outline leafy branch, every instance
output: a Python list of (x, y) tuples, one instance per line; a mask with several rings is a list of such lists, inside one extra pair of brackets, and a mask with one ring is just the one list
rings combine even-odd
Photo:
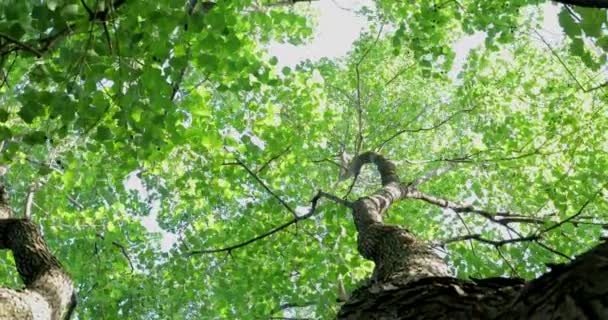
[(320, 191), (311, 199), (311, 206), (307, 214), (297, 216), (291, 220), (283, 224), (273, 228), (266, 232), (250, 239), (231, 246), (216, 249), (198, 250), (194, 250), (187, 253), (188, 256), (213, 253), (226, 252), (231, 253), (233, 250), (244, 247), (250, 244), (268, 237), (293, 225), (302, 220), (308, 219), (309, 218), (316, 214), (317, 205), (319, 200), (324, 197), (329, 199), (337, 203), (349, 207), (353, 205), (349, 202), (341, 199), (337, 197), (327, 193)]

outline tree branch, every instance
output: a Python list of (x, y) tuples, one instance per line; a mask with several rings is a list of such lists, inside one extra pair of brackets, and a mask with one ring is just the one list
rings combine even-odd
[(608, 0), (553, 0), (551, 1), (561, 3), (567, 5), (571, 5), (583, 7), (596, 8), (608, 8)]
[(441, 241), (440, 244), (443, 245), (455, 242), (469, 240), (474, 240), (497, 247), (497, 248), (505, 245), (520, 242), (533, 241), (539, 239), (539, 236), (535, 235), (518, 238), (511, 239), (497, 240), (488, 239), (484, 238), (479, 234), (472, 234), (468, 235), (459, 236)]
[(529, 223), (542, 224), (546, 221), (536, 218), (523, 215), (514, 214), (508, 211), (491, 212), (475, 208), (471, 205), (460, 204), (449, 200), (437, 197), (424, 193), (414, 188), (409, 188), (405, 197), (408, 198), (421, 200), (426, 202), (446, 209), (450, 209), (457, 213), (474, 213), (480, 215), (493, 222), (506, 226), (510, 223)]
[(41, 57), (43, 53), (37, 49), (26, 43), (20, 41), (16, 39), (9, 35), (2, 33), (0, 33), (0, 37), (4, 38), (5, 39), (23, 49), (26, 51), (33, 53), (37, 57)]
[(355, 144), (355, 154), (359, 154), (361, 150), (363, 142), (363, 108), (361, 100), (361, 92), (360, 65), (371, 51), (373, 47), (377, 44), (384, 28), (384, 24), (382, 24), (378, 32), (374, 41), (367, 49), (362, 55), (358, 61), (355, 66), (356, 80), (357, 116), (358, 127), (358, 131)]
[(291, 150), (291, 146), (288, 146), (288, 147), (278, 154), (272, 157), (261, 166), (260, 168), (256, 170), (256, 173), (259, 174), (264, 170), (274, 161), (281, 157), (287, 153)]
[(235, 163), (225, 163), (225, 165), (238, 165), (244, 168), (266, 191), (273, 197), (280, 202), (280, 204), (284, 207), (295, 217), (297, 217), (296, 211), (280, 197), (275, 193), (263, 182), (259, 176), (255, 173), (241, 161), (237, 159)]
[(399, 136), (404, 133), (413, 133), (425, 131), (429, 131), (437, 129), (445, 124), (451, 120), (460, 113), (464, 113), (469, 112), (475, 109), (473, 106), (472, 108), (460, 110), (449, 116), (443, 120), (429, 127), (422, 127), (414, 129), (403, 129), (398, 131), (382, 142), (374, 150), (381, 150), (384, 146), (386, 144)]
[[(111, 241), (112, 245), (113, 245), (119, 249), (128, 262), (129, 266), (131, 270), (131, 273), (133, 273), (135, 269), (125, 246), (120, 243), (116, 241)], [(97, 233), (96, 236), (101, 239), (104, 240), (105, 240), (105, 236), (100, 233)]]
[(309, 212), (301, 216), (297, 216), (293, 219), (283, 224), (273, 228), (266, 232), (250, 239), (231, 246), (221, 248), (217, 249), (197, 250), (191, 251), (185, 254), (187, 256), (191, 256), (201, 254), (217, 253), (222, 252), (226, 252), (231, 253), (233, 250), (244, 247), (256, 241), (261, 240), (270, 236), (293, 225), (302, 220), (308, 219), (313, 216), (316, 212), (318, 202), (321, 198), (325, 197), (342, 205), (343, 201), (342, 200), (334, 196), (321, 191), (319, 191), (313, 198), (311, 201), (311, 207), (309, 210)]
[(601, 192), (606, 186), (606, 184), (605, 184), (597, 190), (593, 195), (586, 200), (586, 201), (576, 213), (565, 219), (541, 231), (540, 234), (548, 232), (561, 226), (564, 224), (572, 221), (581, 215), (584, 210)]

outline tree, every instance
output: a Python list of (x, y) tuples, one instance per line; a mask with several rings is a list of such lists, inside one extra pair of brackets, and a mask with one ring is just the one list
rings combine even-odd
[(64, 271), (59, 262), (52, 254), (34, 224), (26, 219), (11, 219), (11, 210), (7, 205), (7, 195), (4, 187), (0, 186), (0, 240), (0, 249), (10, 249), (13, 253), (17, 268), (26, 288), (19, 291), (0, 288), (0, 316), (4, 319), (69, 319), (76, 304), (76, 300), (72, 280)]
[[(544, 40), (536, 1), (447, 1), (442, 3), (379, 1), (363, 11), (371, 24), (344, 59), (306, 61), (294, 68), (277, 67), (279, 60), (267, 54), (263, 46), (271, 41), (302, 43), (312, 34), (308, 3), (300, 1), (137, 2), (119, 1), (8, 1), (1, 3), (0, 52), (1, 81), (0, 142), (3, 178), (11, 190), (11, 207), (36, 222), (80, 294), (77, 318), (193, 319), (222, 318), (353, 318), (480, 317), (525, 318), (576, 317), (578, 311), (589, 318), (605, 315), (604, 244), (607, 208), (604, 173), (608, 164), (604, 134), (607, 130), (605, 80), (595, 74), (605, 65), (604, 33), (605, 10), (562, 4), (559, 19), (567, 37), (562, 44)], [(466, 35), (485, 31), (485, 46), (472, 50), (457, 77), (450, 76), (456, 57), (451, 44)], [(19, 267), (22, 256), (12, 247), (14, 256), (0, 255), (4, 287), (19, 288), (12, 260)], [(23, 241), (41, 241), (33, 223), (17, 220), (31, 232)], [(6, 244), (7, 227), (3, 227), (0, 242)]]

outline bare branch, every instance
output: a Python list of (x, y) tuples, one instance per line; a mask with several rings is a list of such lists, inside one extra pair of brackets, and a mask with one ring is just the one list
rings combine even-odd
[(545, 224), (544, 220), (538, 218), (516, 214), (506, 211), (491, 212), (475, 208), (471, 205), (460, 204), (449, 200), (437, 197), (424, 193), (414, 188), (409, 187), (405, 198), (422, 200), (426, 202), (446, 209), (450, 209), (457, 213), (475, 213), (493, 222), (506, 226), (511, 223), (522, 223)]
[(412, 67), (416, 65), (416, 63), (412, 63), (404, 67), (395, 74), (388, 80), (385, 82), (383, 87), (386, 87), (396, 80), (396, 79)]
[[(125, 246), (120, 243), (116, 241), (112, 241), (111, 243), (121, 251), (121, 253), (126, 259), (127, 260), (130, 267), (131, 273), (133, 273), (135, 269)], [(100, 233), (97, 233), (96, 236), (101, 239), (104, 240), (105, 238), (105, 236)]]
[(608, 81), (607, 81), (603, 83), (594, 87), (592, 87), (588, 89), (584, 90), (585, 93), (586, 91), (586, 93), (594, 91), (598, 89), (603, 88), (608, 86)]
[(295, 224), (300, 221), (307, 219), (311, 217), (316, 213), (317, 203), (322, 197), (326, 197), (335, 202), (342, 204), (342, 201), (336, 197), (321, 191), (319, 191), (313, 198), (311, 201), (311, 207), (309, 210), (309, 212), (301, 216), (297, 216), (293, 219), (266, 232), (243, 242), (230, 246), (222, 248), (216, 249), (200, 250), (196, 250), (186, 253), (187, 256), (202, 254), (225, 252), (229, 253), (233, 250), (244, 247), (256, 241), (261, 240), (270, 236), (280, 231), (284, 230), (290, 226)]
[(572, 221), (581, 215), (586, 207), (599, 195), (604, 188), (605, 188), (606, 184), (605, 184), (597, 190), (590, 198), (588, 198), (578, 211), (574, 214), (567, 218), (541, 231), (540, 234), (548, 232), (561, 226), (564, 224)]
[(278, 154), (269, 159), (268, 161), (263, 164), (260, 168), (256, 170), (256, 173), (259, 174), (269, 166), (270, 164), (271, 163), (281, 157), (287, 153), (291, 150), (291, 146), (288, 146), (288, 147)]
[(539, 236), (533, 235), (519, 238), (499, 240), (493, 240), (484, 238), (479, 234), (473, 234), (467, 235), (459, 236), (441, 241), (441, 244), (447, 244), (460, 241), (469, 240), (474, 240), (497, 247), (497, 248), (505, 245), (514, 243), (532, 241), (539, 239)]
[(16, 45), (24, 50), (34, 54), (36, 57), (40, 57), (44, 54), (42, 52), (28, 44), (20, 41), (16, 39), (9, 35), (2, 33), (0, 33), (0, 37), (1, 37)]
[(382, 24), (378, 32), (374, 41), (366, 50), (358, 61), (355, 66), (356, 80), (356, 87), (357, 109), (357, 113), (358, 131), (355, 144), (355, 154), (359, 154), (361, 150), (363, 143), (363, 108), (361, 100), (361, 89), (360, 68), (361, 64), (378, 42), (384, 28), (384, 24)]
[(472, 108), (460, 110), (449, 116), (443, 120), (429, 127), (422, 127), (414, 129), (403, 129), (398, 131), (386, 139), (375, 148), (375, 150), (381, 150), (385, 144), (396, 138), (404, 133), (413, 133), (425, 131), (429, 131), (437, 129), (447, 123), (460, 113), (464, 113), (469, 112), (475, 109), (473, 106)]
[(567, 72), (575, 82), (580, 89), (582, 91), (586, 91), (586, 90), (579, 81), (573, 73), (553, 48), (537, 30), (533, 30), (543, 43), (548, 47), (552, 54), (565, 69)]
[(259, 176), (255, 173), (241, 161), (237, 159), (235, 163), (224, 163), (227, 165), (238, 165), (244, 168), (262, 187), (272, 196), (281, 203), (281, 205), (287, 209), (294, 217), (297, 217), (296, 211), (280, 197), (275, 193), (263, 182)]
[(546, 245), (539, 241), (541, 239), (535, 239), (535, 241), (534, 242), (544, 249), (553, 253), (566, 259), (567, 260), (573, 260), (572, 258)]
[(576, 6), (594, 8), (608, 8), (608, 0), (552, 0), (552, 1), (568, 5), (572, 5)]

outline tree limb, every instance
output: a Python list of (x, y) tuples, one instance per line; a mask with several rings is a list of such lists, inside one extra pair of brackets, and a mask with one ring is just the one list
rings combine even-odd
[(404, 133), (413, 133), (425, 131), (430, 131), (438, 128), (444, 125), (451, 120), (460, 113), (464, 113), (469, 112), (475, 109), (475, 107), (471, 107), (473, 108), (459, 110), (446, 118), (435, 124), (429, 127), (423, 127), (412, 129), (403, 129), (396, 132), (379, 144), (374, 150), (381, 150), (384, 146), (386, 144), (399, 136)]
[(315, 215), (318, 201), (322, 198), (325, 197), (340, 204), (344, 204), (348, 203), (334, 196), (324, 192), (320, 191), (313, 198), (311, 201), (311, 207), (307, 213), (301, 216), (297, 216), (293, 219), (283, 224), (273, 228), (266, 232), (250, 239), (237, 244), (217, 249), (195, 250), (186, 253), (186, 256), (190, 256), (202, 254), (225, 252), (231, 253), (233, 250), (244, 247), (254, 242), (268, 237), (293, 225), (302, 220), (307, 219)]
[(608, 8), (608, 0), (551, 0), (554, 2), (562, 3), (562, 4), (578, 6), (582, 7), (597, 8)]
[(275, 193), (263, 182), (259, 176), (255, 173), (241, 161), (237, 159), (235, 163), (225, 163), (225, 165), (238, 165), (245, 169), (262, 187), (284, 207), (295, 217), (297, 217), (295, 210), (280, 197)]

